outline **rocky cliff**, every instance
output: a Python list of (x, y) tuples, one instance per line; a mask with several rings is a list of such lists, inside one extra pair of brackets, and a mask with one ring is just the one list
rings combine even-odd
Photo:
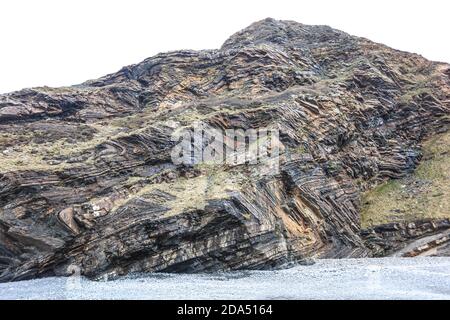
[[(264, 19), (231, 36), (220, 49), (162, 53), (99, 79), (68, 87), (57, 88), (41, 87), (0, 95), (0, 282), (55, 275), (70, 275), (75, 266), (84, 275), (93, 278), (139, 272), (193, 272), (218, 270), (274, 268), (310, 257), (360, 257), (385, 254), (400, 243), (415, 238), (415, 233), (399, 232), (402, 223), (361, 231), (362, 196), (390, 179), (406, 179), (421, 162), (423, 142), (447, 132), (450, 122), (450, 65), (429, 61), (418, 55), (399, 51), (325, 26), (309, 26), (294, 22)], [(175, 131), (191, 128), (198, 120), (217, 130), (271, 128), (279, 130), (280, 151), (279, 171), (265, 170), (258, 164), (222, 165), (196, 164), (175, 164), (170, 155), (176, 143), (172, 138)], [(416, 235), (420, 237), (448, 230), (450, 224), (442, 222), (439, 228), (424, 227)], [(431, 219), (450, 217), (448, 206)], [(365, 210), (376, 215), (377, 209)], [(396, 245), (385, 244), (390, 238)]]

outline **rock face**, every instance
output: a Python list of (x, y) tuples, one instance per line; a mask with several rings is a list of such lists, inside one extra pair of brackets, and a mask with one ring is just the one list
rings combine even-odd
[[(362, 257), (380, 253), (380, 247), (366, 242), (369, 234), (379, 237), (382, 232), (367, 231), (360, 233), (360, 194), (386, 179), (403, 177), (414, 170), (421, 157), (421, 141), (438, 133), (447, 132), (450, 122), (450, 65), (429, 61), (418, 55), (402, 52), (323, 26), (308, 26), (294, 22), (265, 19), (230, 37), (219, 50), (165, 52), (99, 79), (64, 88), (36, 88), (0, 95), (0, 282), (55, 275), (70, 275), (75, 265), (85, 275), (92, 278), (136, 272), (191, 272), (220, 270), (273, 268), (309, 257)], [(218, 130), (235, 129), (277, 128), (282, 146), (277, 172), (266, 171), (259, 165), (182, 165), (172, 163), (171, 152), (176, 144), (171, 135), (178, 130), (192, 128), (194, 121), (201, 121)]]
[(426, 256), (450, 256), (450, 219), (425, 219), (407, 223), (391, 223), (377, 226), (373, 228), (364, 230), (361, 233), (367, 247), (371, 249), (375, 256), (383, 256), (390, 255), (403, 257)]

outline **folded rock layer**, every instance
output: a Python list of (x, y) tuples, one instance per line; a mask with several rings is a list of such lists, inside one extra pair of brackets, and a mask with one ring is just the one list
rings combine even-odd
[[(193, 272), (244, 269), (265, 269), (283, 266), (311, 257), (366, 257), (386, 251), (389, 246), (379, 238), (386, 234), (398, 242), (411, 237), (391, 235), (388, 228), (360, 232), (361, 193), (388, 179), (402, 178), (413, 171), (421, 159), (421, 141), (448, 130), (450, 121), (450, 64), (429, 61), (418, 55), (399, 51), (325, 26), (309, 26), (294, 22), (264, 19), (233, 35), (217, 50), (164, 52), (110, 75), (75, 86), (58, 88), (40, 87), (0, 95), (0, 282), (56, 275), (71, 275), (76, 269), (83, 275), (94, 278), (140, 272)], [(176, 143), (172, 137), (175, 132), (191, 128), (200, 121), (217, 130), (271, 128), (279, 130), (280, 154), (278, 170), (266, 170), (259, 164), (224, 165), (174, 164), (171, 153)], [(379, 246), (368, 240), (369, 235), (378, 240)]]

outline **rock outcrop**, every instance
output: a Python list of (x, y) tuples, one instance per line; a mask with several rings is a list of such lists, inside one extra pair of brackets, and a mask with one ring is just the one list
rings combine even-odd
[[(387, 179), (403, 177), (414, 170), (421, 158), (421, 142), (438, 133), (447, 132), (450, 122), (450, 65), (429, 61), (418, 55), (399, 51), (325, 26), (310, 26), (288, 21), (264, 19), (233, 35), (217, 50), (181, 51), (162, 53), (99, 79), (64, 88), (34, 88), (0, 95), (0, 282), (55, 275), (70, 275), (75, 265), (86, 276), (93, 278), (139, 272), (192, 272), (222, 270), (274, 268), (310, 257), (363, 257), (384, 252), (380, 245), (367, 244), (368, 233), (380, 238), (380, 230), (360, 232), (360, 194)], [(280, 152), (279, 171), (266, 170), (259, 164), (223, 165), (175, 164), (170, 155), (176, 143), (172, 138), (176, 131), (192, 128), (198, 120), (217, 130), (271, 128), (279, 129)]]
[(406, 223), (391, 223), (377, 226), (373, 228), (363, 230), (361, 234), (367, 246), (373, 252), (374, 256), (398, 256), (403, 257), (426, 256), (450, 256), (450, 219), (426, 219), (424, 220), (419, 220)]

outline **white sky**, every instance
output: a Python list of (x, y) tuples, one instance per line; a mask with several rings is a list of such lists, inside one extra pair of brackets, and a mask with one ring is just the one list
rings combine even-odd
[(230, 35), (256, 21), (268, 17), (298, 21), (307, 24), (323, 24), (403, 50), (418, 53), (432, 60), (450, 62), (450, 0), (379, 0), (373, 1), (351, 0), (274, 0), (270, 1), (228, 0), (192, 0), (188, 1), (162, 0), (20, 0), (0, 0), (0, 93), (36, 86), (59, 86), (75, 84), (114, 72), (126, 65), (136, 63), (159, 52), (181, 49), (207, 49), (218, 48)]

